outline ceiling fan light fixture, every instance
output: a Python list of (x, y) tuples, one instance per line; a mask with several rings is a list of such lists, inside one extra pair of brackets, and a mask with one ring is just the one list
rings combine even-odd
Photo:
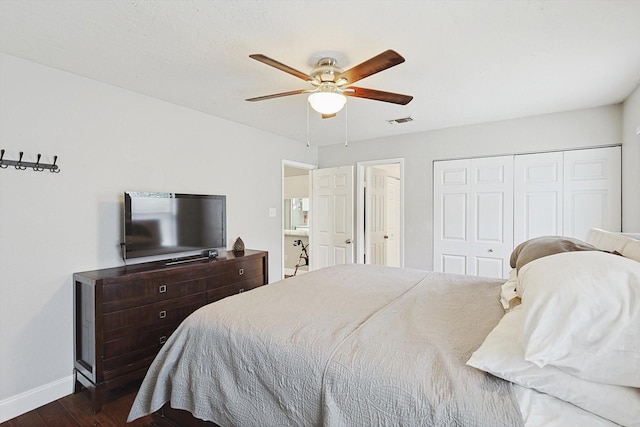
[(314, 110), (321, 114), (328, 115), (335, 114), (343, 108), (346, 102), (346, 97), (340, 93), (325, 91), (321, 91), (310, 94), (308, 98), (308, 102)]

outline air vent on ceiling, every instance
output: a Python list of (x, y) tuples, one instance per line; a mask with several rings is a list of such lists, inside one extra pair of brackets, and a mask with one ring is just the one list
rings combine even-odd
[(393, 125), (405, 123), (413, 121), (413, 118), (410, 116), (407, 117), (389, 120), (387, 120), (388, 123)]

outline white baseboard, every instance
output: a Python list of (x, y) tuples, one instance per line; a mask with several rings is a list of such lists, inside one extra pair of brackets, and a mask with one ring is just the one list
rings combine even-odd
[(63, 378), (42, 386), (27, 391), (0, 401), (0, 423), (16, 417), (72, 393), (74, 388), (74, 375)]

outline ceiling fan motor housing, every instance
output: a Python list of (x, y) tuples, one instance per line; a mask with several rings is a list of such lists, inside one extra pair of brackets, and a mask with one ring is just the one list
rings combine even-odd
[[(321, 58), (317, 63), (316, 67), (312, 69), (310, 75), (314, 78), (315, 82), (310, 82), (313, 84), (319, 84), (327, 82), (337, 83), (335, 78), (342, 73), (343, 73), (343, 69), (336, 66), (337, 61), (333, 58), (327, 57), (325, 58)], [(345, 81), (340, 84), (345, 84), (348, 82), (344, 79), (340, 79)]]

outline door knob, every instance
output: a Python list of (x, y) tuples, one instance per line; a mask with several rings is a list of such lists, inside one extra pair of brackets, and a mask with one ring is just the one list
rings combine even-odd
[(352, 243), (351, 239), (348, 239), (344, 242), (347, 244), (351, 244)]
[(384, 238), (385, 239), (389, 239), (389, 236), (385, 235)]

